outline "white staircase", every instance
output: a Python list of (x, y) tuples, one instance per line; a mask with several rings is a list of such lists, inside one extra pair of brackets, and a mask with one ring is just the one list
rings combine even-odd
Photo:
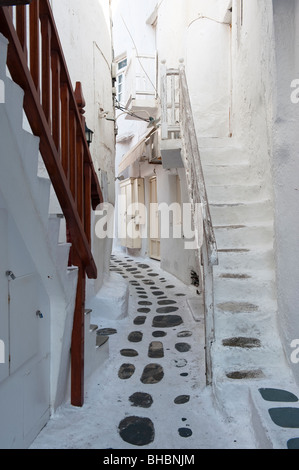
[[(50, 389), (50, 398), (46, 407), (54, 409), (67, 398), (67, 378), (69, 374), (72, 326), (76, 294), (78, 269), (68, 265), (70, 245), (65, 238), (65, 221), (60, 209), (57, 214), (50, 211), (50, 199), (53, 192), (51, 182), (43, 165), (39, 153), (39, 139), (33, 135), (23, 110), (23, 100), (24, 94), (20, 87), (11, 80), (6, 65), (7, 41), (0, 33), (0, 80), (6, 94), (0, 104), (0, 138), (1, 142), (0, 175), (0, 193), (5, 205), (5, 209), (13, 221), (31, 258), (32, 262), (49, 298), (50, 308), (50, 315), (40, 321), (47, 321), (47, 328), (43, 328), (43, 336), (37, 340), (50, 346), (43, 357), (50, 358), (50, 368), (43, 371), (43, 378), (47, 373)], [(21, 447), (29, 445), (31, 439), (36, 437), (31, 432), (30, 436), (23, 435), (24, 441), (19, 441), (14, 436), (15, 443), (11, 444), (7, 435), (8, 445), (15, 445)], [(22, 429), (22, 415), (12, 414), (13, 423), (3, 423), (13, 429)], [(88, 344), (91, 357), (97, 350), (95, 334), (90, 334)], [(32, 389), (36, 391), (43, 386), (36, 373), (31, 375), (37, 377), (36, 385), (32, 384)], [(89, 316), (86, 320), (86, 330), (91, 333)], [(46, 422), (42, 421), (36, 428), (36, 434), (40, 430), (39, 426), (44, 426)], [(10, 380), (13, 388), (13, 381), (8, 377), (5, 387)], [(25, 340), (20, 330), (20, 341)], [(23, 374), (22, 368), (17, 374)], [(11, 391), (11, 396), (18, 392)], [(0, 382), (0, 397), (2, 388)]]
[[(250, 165), (249, 159), (242, 149), (226, 142), (223, 148), (219, 145), (201, 146), (200, 150), (218, 251), (219, 265), (214, 267), (214, 286), (216, 342), (214, 346), (214, 356), (213, 373), (217, 383), (234, 380), (230, 377), (258, 378), (275, 377), (275, 373), (280, 370), (285, 361), (276, 323), (277, 306), (275, 278), (273, 210), (270, 196), (262, 181)], [(250, 347), (248, 341), (255, 339), (258, 346)], [(223, 344), (224, 339), (229, 346)]]

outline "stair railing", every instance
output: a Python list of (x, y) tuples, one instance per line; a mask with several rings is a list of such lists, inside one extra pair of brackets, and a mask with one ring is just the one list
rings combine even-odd
[(77, 82), (75, 92), (73, 89), (52, 11), (48, 0), (31, 0), (30, 5), (0, 6), (0, 31), (8, 40), (7, 66), (12, 78), (24, 91), (24, 110), (34, 135), (40, 137), (40, 152), (62, 210), (66, 220), (68, 236), (72, 245), (69, 263), (78, 267), (78, 281), (72, 340), (72, 374), (71, 401), (74, 406), (82, 406), (84, 393), (84, 312), (86, 275), (94, 280), (97, 276), (97, 269), (91, 247), (91, 208), (95, 209), (102, 200), (102, 195), (97, 175), (95, 171), (85, 134), (84, 101), (81, 84)]
[[(164, 140), (180, 140), (182, 158), (184, 162), (190, 202), (192, 207), (194, 228), (198, 240), (200, 240), (200, 233), (204, 233), (202, 246), (198, 246), (198, 257), (202, 266), (202, 277), (201, 282), (204, 301), (205, 325), (206, 380), (207, 385), (212, 385), (212, 360), (211, 351), (212, 345), (215, 339), (214, 304), (213, 267), (218, 264), (218, 254), (215, 236), (209, 206), (196, 131), (184, 64), (177, 69), (167, 69), (165, 63), (162, 63), (161, 78), (161, 135)], [(202, 210), (199, 218), (197, 209), (199, 203)]]

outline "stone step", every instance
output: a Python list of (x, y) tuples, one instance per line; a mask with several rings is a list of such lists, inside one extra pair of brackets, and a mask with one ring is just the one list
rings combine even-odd
[(214, 227), (216, 241), (218, 249), (239, 248), (246, 248), (266, 245), (270, 245), (273, 241), (273, 228), (272, 223), (268, 225), (257, 225), (253, 226), (239, 225), (217, 226)]
[(22, 161), (27, 176), (30, 182), (30, 185), (33, 191), (35, 191), (37, 187), (38, 183), (37, 177), (38, 167), (38, 160), (40, 139), (32, 134), (22, 129), (21, 135), (22, 133), (22, 146), (23, 152), (22, 150), (23, 157)]
[(256, 277), (244, 280), (245, 279), (226, 279), (215, 276), (214, 280), (215, 296), (215, 305), (230, 301), (239, 302), (247, 302), (260, 305), (270, 302), (276, 299), (276, 288), (274, 280), (260, 279)]
[(242, 147), (235, 145), (227, 144), (225, 141), (216, 143), (216, 139), (208, 146), (207, 142), (204, 143), (199, 140), (199, 144), (200, 154), (203, 167), (208, 164), (211, 165), (233, 165), (242, 163), (243, 164), (249, 164), (249, 157)]
[(11, 126), (15, 129), (15, 134), (18, 138), (19, 141), (18, 144), (22, 151), (22, 135), (21, 131), (23, 128), (23, 109), (24, 91), (14, 82), (10, 78), (6, 77), (7, 78), (3, 78), (5, 90), (5, 102), (0, 106), (5, 106), (7, 110), (7, 116)]
[(251, 224), (268, 222), (273, 219), (273, 207), (271, 201), (267, 199), (248, 203), (228, 203), (210, 204), (210, 211), (213, 223), (214, 226), (221, 225)]
[(262, 185), (256, 184), (245, 185), (235, 184), (229, 184), (225, 185), (208, 185), (206, 186), (209, 204), (233, 204), (259, 202), (264, 196), (264, 189)]
[(253, 272), (260, 271), (269, 270), (273, 271), (275, 266), (275, 262), (273, 249), (272, 245), (265, 246), (260, 248), (256, 247), (256, 249), (239, 249), (229, 248), (218, 251), (219, 269), (224, 270), (238, 271), (240, 272), (255, 271)]
[[(238, 184), (247, 184), (250, 179), (251, 169), (250, 165), (247, 163), (238, 163), (236, 164), (214, 164), (216, 165), (207, 164), (203, 165), (203, 171), (205, 179), (206, 185), (229, 185), (233, 181), (238, 181)], [(255, 178), (253, 174), (252, 179)]]
[(49, 205), (50, 197), (50, 193), (51, 183), (49, 179), (45, 178), (37, 177), (36, 175), (37, 180), (37, 184), (36, 205), (41, 218), (43, 221), (45, 226), (48, 227)]

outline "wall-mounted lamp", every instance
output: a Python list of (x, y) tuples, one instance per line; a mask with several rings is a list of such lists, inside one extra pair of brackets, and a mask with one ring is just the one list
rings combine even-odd
[(120, 176), (115, 178), (115, 182), (117, 180), (122, 181), (126, 178), (122, 175)]
[(86, 124), (85, 122), (85, 131), (86, 139), (89, 147), (92, 142), (93, 138), (93, 136), (94, 132), (89, 129)]

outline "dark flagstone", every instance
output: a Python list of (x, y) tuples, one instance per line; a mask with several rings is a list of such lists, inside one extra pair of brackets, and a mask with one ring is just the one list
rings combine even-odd
[(190, 396), (188, 395), (181, 395), (177, 397), (176, 397), (174, 401), (174, 403), (180, 405), (180, 404), (184, 404), (190, 401)]
[(131, 342), (141, 342), (143, 337), (143, 333), (138, 331), (134, 331), (129, 334), (128, 339)]
[(107, 336), (116, 334), (117, 332), (117, 330), (112, 328), (105, 328), (97, 330), (97, 335), (103, 336)]
[(294, 394), (287, 391), (278, 389), (270, 388), (262, 388), (258, 390), (262, 396), (264, 400), (268, 401), (279, 402), (297, 402), (298, 400), (297, 396), (294, 395)]
[(120, 379), (128, 379), (134, 374), (135, 370), (135, 366), (131, 364), (123, 364), (120, 368), (118, 374), (118, 375)]
[(185, 377), (189, 375), (188, 373), (181, 373), (180, 376)]
[(173, 300), (162, 300), (158, 301), (158, 304), (161, 305), (173, 305), (177, 304), (177, 302)]
[(191, 436), (192, 434), (192, 433), (191, 429), (187, 428), (180, 428), (178, 431), (180, 436), (186, 438)]
[(287, 444), (287, 448), (290, 449), (299, 449), (299, 438), (294, 438), (289, 440), (288, 440)]
[(153, 327), (164, 328), (168, 328), (172, 327), (177, 326), (183, 323), (182, 317), (177, 315), (161, 315), (163, 316), (158, 316), (154, 317), (152, 325)]
[(192, 336), (192, 332), (188, 331), (181, 331), (183, 332), (179, 332), (177, 335), (177, 337), (181, 338), (185, 337), (189, 337)]
[(148, 313), (152, 310), (149, 308), (140, 308), (136, 310), (138, 311), (136, 312), (143, 313)]
[(177, 351), (182, 352), (186, 352), (190, 351), (191, 347), (189, 344), (185, 343), (179, 343), (175, 344), (175, 347)]
[(169, 285), (165, 287), (169, 289), (175, 288), (175, 286), (173, 285)]
[(299, 428), (299, 409), (297, 408), (286, 407), (284, 408), (275, 408), (269, 409), (269, 413), (272, 420), (275, 424), (281, 427), (288, 428)]
[(148, 445), (154, 441), (155, 433), (154, 426), (152, 422), (149, 418), (145, 418), (133, 416), (132, 417), (128, 417), (121, 421), (119, 425), (119, 433), (121, 437), (124, 441), (133, 445), (139, 446), (143, 446)]
[(135, 318), (134, 323), (136, 325), (143, 325), (145, 322), (147, 317), (143, 316), (139, 316)]
[(251, 370), (245, 371), (247, 370), (237, 371), (227, 372), (226, 375), (229, 378), (238, 380), (241, 379), (248, 379), (263, 378), (264, 376), (262, 370), (258, 369), (256, 370)]
[(242, 337), (232, 337), (234, 338), (229, 338), (222, 341), (223, 346), (229, 347), (250, 348), (261, 347), (261, 343), (259, 339), (254, 338)]
[(122, 349), (120, 352), (121, 355), (127, 357), (134, 357), (138, 356), (138, 352), (136, 350), (132, 349)]
[(164, 293), (162, 291), (156, 290), (155, 291), (151, 293), (156, 296), (164, 295)]
[(156, 273), (148, 273), (148, 276), (155, 277), (159, 275)]
[(178, 307), (168, 306), (164, 306), (166, 307), (161, 307), (156, 310), (157, 313), (171, 313), (179, 310), (179, 308)]
[(140, 407), (145, 408), (150, 408), (153, 402), (152, 396), (149, 394), (147, 393), (137, 392), (135, 393), (129, 397), (129, 400), (132, 404), (132, 406)]
[(155, 384), (159, 382), (163, 379), (164, 375), (163, 367), (158, 364), (150, 364), (145, 367), (141, 377), (141, 382), (145, 384)]
[(148, 356), (151, 358), (160, 358), (164, 357), (164, 350), (163, 345), (161, 342), (157, 341), (152, 341), (154, 342), (151, 342), (149, 347)]
[(161, 337), (165, 337), (167, 334), (166, 332), (162, 331), (156, 331), (152, 333), (152, 336), (157, 338)]
[(142, 269), (145, 269), (150, 267), (146, 264), (138, 264), (138, 267)]
[(148, 305), (152, 305), (152, 302), (148, 301), (139, 301), (138, 304), (141, 305), (147, 306)]

